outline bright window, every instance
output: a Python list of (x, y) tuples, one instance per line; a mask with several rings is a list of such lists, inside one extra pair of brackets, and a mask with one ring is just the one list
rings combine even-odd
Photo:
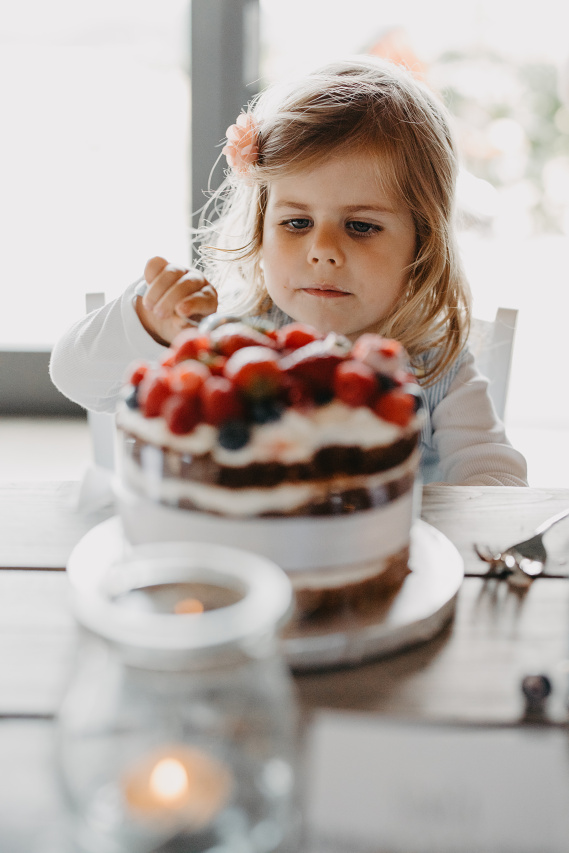
[(0, 6), (0, 113), (3, 117), (0, 168), (0, 224), (4, 305), (0, 315), (0, 345), (29, 346), (51, 344), (84, 310), (84, 292), (104, 291), (109, 298), (119, 294), (129, 282), (140, 276), (147, 257), (159, 253), (184, 262), (188, 260), (189, 165), (189, 0), (9, 0)]

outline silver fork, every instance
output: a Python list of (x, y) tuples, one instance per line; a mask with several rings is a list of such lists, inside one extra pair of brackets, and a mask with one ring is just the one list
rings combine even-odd
[(487, 577), (505, 578), (519, 571), (529, 579), (537, 577), (543, 572), (547, 558), (547, 554), (543, 541), (543, 536), (550, 528), (569, 515), (569, 508), (567, 508), (542, 523), (531, 537), (513, 545), (503, 551), (494, 554), (488, 546), (474, 545), (474, 549), (481, 560), (490, 564), (490, 568)]

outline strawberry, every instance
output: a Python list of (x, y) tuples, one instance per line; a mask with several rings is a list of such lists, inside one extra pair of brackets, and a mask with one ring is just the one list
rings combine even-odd
[(165, 402), (162, 407), (162, 414), (171, 432), (177, 435), (182, 435), (191, 432), (200, 420), (200, 411), (197, 397), (191, 398), (184, 394), (176, 393), (170, 396)]
[(139, 404), (145, 417), (150, 418), (159, 416), (163, 405), (171, 393), (169, 378), (167, 371), (163, 370), (148, 370), (140, 383), (138, 399)]
[(335, 395), (343, 402), (353, 407), (371, 405), (377, 395), (378, 387), (376, 375), (372, 368), (362, 362), (350, 359), (338, 364), (334, 371), (333, 384)]
[(207, 366), (196, 360), (185, 360), (179, 364), (171, 371), (170, 378), (170, 383), (172, 391), (176, 393), (182, 393), (189, 397), (196, 396), (206, 379), (211, 375)]
[(277, 352), (264, 346), (250, 346), (237, 350), (228, 360), (224, 369), (224, 373), (246, 397), (257, 399), (276, 395), (284, 385)]
[(313, 327), (307, 324), (296, 322), (287, 325), (278, 330), (276, 334), (276, 340), (280, 349), (289, 350), (295, 350), (316, 340), (322, 339), (322, 335)]
[(230, 380), (222, 376), (210, 376), (203, 384), (200, 389), (199, 396), (203, 421), (216, 427), (229, 420), (241, 420), (244, 416), (244, 405), (236, 388)]
[(301, 379), (290, 374), (283, 374), (284, 380), (284, 398), (290, 406), (300, 407), (300, 408), (314, 404), (314, 397), (308, 385)]
[(218, 327), (211, 332), (211, 340), (213, 349), (222, 355), (229, 357), (239, 349), (252, 346), (266, 346), (272, 349), (276, 348), (275, 342), (268, 336), (261, 331), (247, 324), (238, 322), (233, 322), (224, 324)]
[(192, 327), (181, 332), (177, 335), (172, 343), (171, 348), (174, 352), (174, 363), (179, 363), (186, 359), (196, 359), (203, 350), (207, 351), (210, 347), (210, 340), (208, 335), (196, 328)]
[(294, 377), (303, 381), (313, 391), (330, 391), (333, 386), (333, 379), (336, 366), (344, 360), (349, 349), (348, 342), (334, 334), (330, 334), (323, 340), (316, 340), (303, 346), (284, 357), (281, 362), (281, 369)]
[(225, 356), (210, 352), (203, 351), (199, 353), (198, 360), (209, 368), (211, 374), (220, 376), (223, 375), (224, 368), (228, 358)]
[(170, 348), (169, 348), (164, 355), (160, 358), (160, 362), (161, 366), (168, 368), (174, 366), (176, 363), (176, 352)]
[(143, 362), (134, 362), (129, 368), (129, 380), (130, 384), (136, 387), (139, 386), (142, 380), (147, 372), (149, 368), (147, 364)]
[(415, 413), (417, 408), (416, 395), (400, 388), (396, 388), (380, 396), (375, 404), (374, 409), (375, 413), (385, 420), (404, 427), (408, 424)]

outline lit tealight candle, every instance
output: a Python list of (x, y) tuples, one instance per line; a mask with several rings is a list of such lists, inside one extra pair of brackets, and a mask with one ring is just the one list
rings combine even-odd
[(126, 802), (132, 813), (141, 818), (158, 821), (174, 817), (188, 829), (199, 830), (208, 826), (227, 801), (231, 792), (232, 778), (230, 771), (225, 765), (200, 750), (181, 746), (173, 746), (147, 756), (131, 768), (123, 778), (123, 789)]
[(126, 608), (143, 612), (167, 613), (184, 615), (219, 609), (233, 605), (243, 598), (243, 593), (237, 589), (210, 583), (195, 581), (157, 584), (131, 589), (120, 593), (113, 598), (115, 602)]
[(191, 598), (185, 598), (177, 602), (174, 607), (174, 614), (200, 614), (204, 612), (204, 604), (198, 599), (189, 597)]

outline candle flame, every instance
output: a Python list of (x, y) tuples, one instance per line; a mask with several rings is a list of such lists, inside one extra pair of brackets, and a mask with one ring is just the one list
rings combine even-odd
[(174, 758), (165, 758), (157, 762), (150, 775), (149, 786), (153, 794), (160, 800), (164, 802), (171, 802), (180, 799), (187, 792), (189, 784), (188, 776), (184, 765), (178, 760)]
[(182, 614), (199, 614), (204, 612), (204, 605), (199, 599), (193, 598), (186, 598), (176, 603), (174, 610), (175, 614), (181, 615)]

